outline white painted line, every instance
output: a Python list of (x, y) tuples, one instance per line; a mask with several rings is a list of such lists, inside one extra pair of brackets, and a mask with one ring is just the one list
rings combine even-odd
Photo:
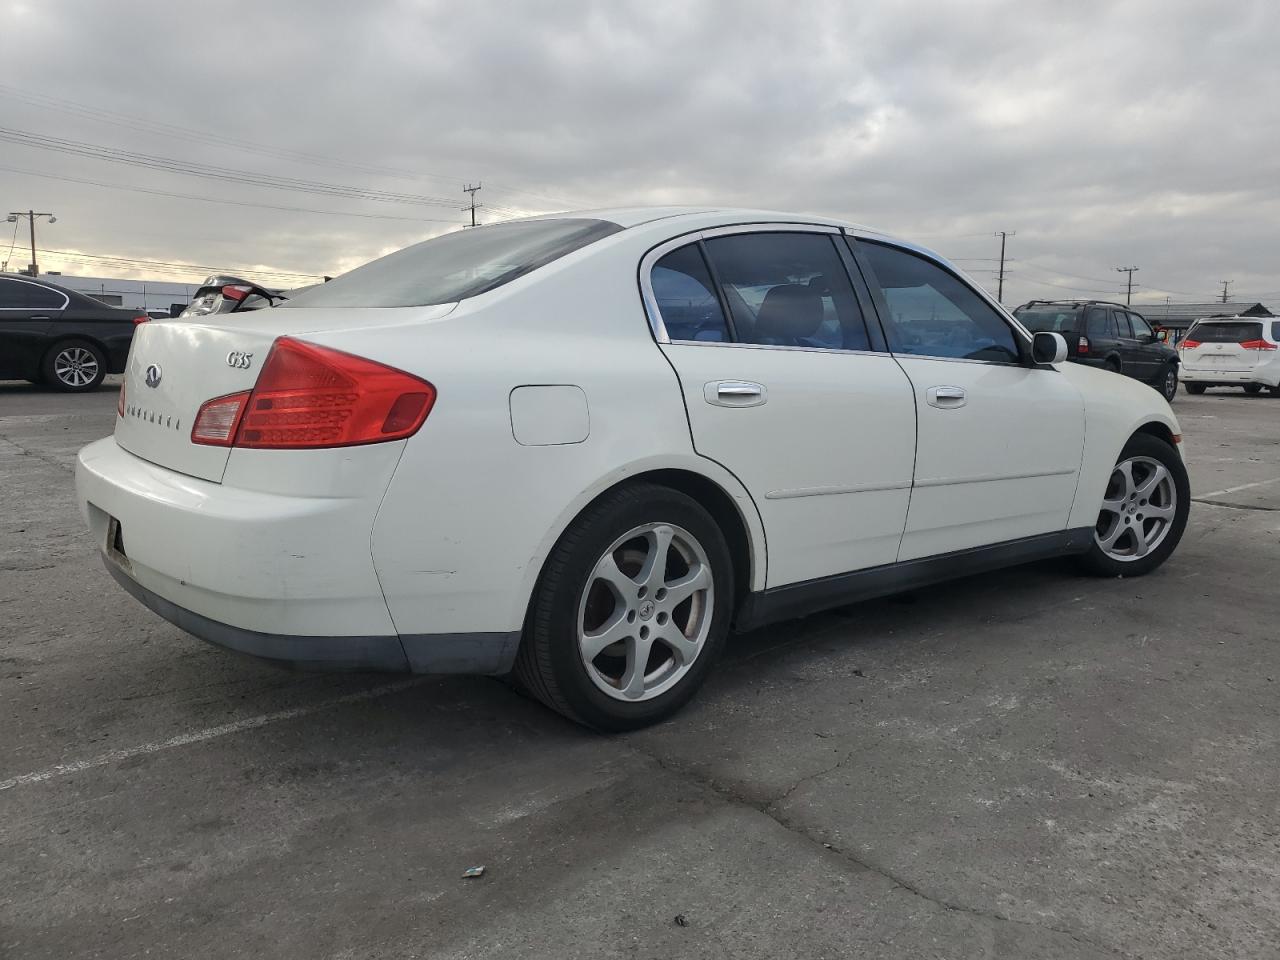
[(1207, 499), (1237, 492), (1244, 490), (1272, 484), (1280, 482), (1280, 477), (1270, 479), (1236, 486), (1203, 494), (1194, 495), (1192, 499)]
[(388, 685), (361, 691), (318, 703), (247, 718), (198, 731), (178, 735), (169, 739), (111, 751), (92, 758), (57, 765), (42, 771), (26, 774), (0, 781), (0, 791), (48, 780), (115, 763), (132, 758), (174, 748), (203, 742), (282, 721), (291, 720), (343, 705), (373, 700), (405, 689), (421, 682), (424, 677), (416, 677)]

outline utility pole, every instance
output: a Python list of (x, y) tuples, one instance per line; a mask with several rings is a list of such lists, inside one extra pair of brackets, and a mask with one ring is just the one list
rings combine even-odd
[(998, 278), (998, 291), (997, 300), (1002, 303), (1003, 299), (1003, 286), (1005, 275), (1005, 262), (1006, 240), (1007, 236), (1016, 236), (1016, 231), (999, 231), (992, 235), (999, 236), (1001, 240), (1000, 257), (1000, 264)]
[(1136, 266), (1120, 267), (1115, 268), (1117, 272), (1124, 272), (1128, 274), (1128, 286), (1126, 300), (1126, 305), (1131, 305), (1131, 299), (1133, 283), (1133, 273), (1140, 269)]
[(6, 222), (15, 223), (21, 218), (29, 219), (30, 234), (31, 262), (29, 268), (29, 275), (33, 277), (38, 276), (38, 268), (36, 258), (36, 246), (34, 224), (39, 217), (48, 217), (50, 225), (56, 222), (56, 218), (52, 213), (29, 211), (10, 212)]
[(474, 186), (468, 183), (463, 189), (463, 192), (470, 194), (471, 199), (468, 207), (461, 208), (465, 211), (470, 210), (471, 220), (470, 226), (474, 227), (477, 226), (476, 216), (477, 204), (475, 198), (476, 192), (482, 189), (482, 184), (478, 183)]
[(1233, 280), (1223, 280), (1221, 281), (1223, 289), (1221, 297), (1221, 302), (1225, 304), (1228, 302), (1228, 285), (1234, 282)]

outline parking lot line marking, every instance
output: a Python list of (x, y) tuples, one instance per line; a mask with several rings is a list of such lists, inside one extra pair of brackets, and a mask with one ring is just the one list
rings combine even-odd
[(42, 771), (18, 776), (0, 781), (0, 792), (20, 786), (37, 783), (173, 748), (199, 743), (278, 722), (300, 718), (331, 708), (375, 699), (395, 693), (422, 682), (425, 678), (416, 677), (387, 685), (361, 691), (313, 704), (246, 718), (197, 731), (178, 735), (165, 740), (110, 751), (91, 758), (54, 766)]
[(1192, 499), (1206, 499), (1233, 493), (1248, 489), (1264, 486), (1280, 482), (1280, 476), (1272, 479), (1250, 483), (1240, 485), (1194, 496)]

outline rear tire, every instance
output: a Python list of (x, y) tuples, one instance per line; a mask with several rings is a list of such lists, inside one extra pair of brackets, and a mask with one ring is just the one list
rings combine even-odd
[(1178, 368), (1176, 364), (1168, 363), (1153, 384), (1153, 385), (1170, 404), (1176, 398), (1178, 383)]
[(1255, 383), (1250, 383), (1243, 386), (1243, 388), (1245, 393), (1251, 395), (1256, 395), (1262, 392), (1263, 385)]
[(1105, 360), (1104, 367), (1107, 371), (1119, 374), (1122, 372), (1120, 361), (1113, 357)]
[(41, 374), (44, 382), (55, 389), (65, 392), (87, 392), (95, 389), (102, 383), (107, 371), (107, 362), (102, 350), (91, 342), (76, 339), (57, 342), (46, 354), (41, 363)]
[(733, 604), (732, 560), (724, 536), (711, 515), (693, 499), (677, 491), (650, 483), (638, 483), (607, 493), (583, 512), (555, 544), (535, 587), (514, 672), (519, 685), (549, 707), (584, 725), (609, 733), (639, 728), (670, 717), (692, 697), (709, 673), (726, 640)]
[(1189, 514), (1191, 498), (1188, 474), (1181, 457), (1171, 445), (1149, 434), (1135, 434), (1125, 446), (1110, 477), (1095, 527), (1093, 544), (1080, 560), (1086, 571), (1100, 577), (1142, 576), (1158, 568), (1176, 548), (1183, 534)]
[(1206, 389), (1206, 385), (1199, 383), (1184, 383), (1184, 387), (1189, 394), (1196, 395), (1204, 394)]

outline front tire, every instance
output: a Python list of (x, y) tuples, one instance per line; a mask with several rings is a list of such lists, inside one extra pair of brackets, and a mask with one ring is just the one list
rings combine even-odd
[(1243, 386), (1243, 388), (1245, 393), (1251, 395), (1256, 395), (1262, 392), (1263, 386), (1262, 384), (1250, 383)]
[(1181, 457), (1171, 445), (1151, 435), (1137, 433), (1126, 444), (1108, 481), (1090, 549), (1081, 559), (1086, 571), (1101, 576), (1142, 576), (1159, 567), (1175, 549), (1184, 532), (1189, 513), (1191, 496), (1188, 475)]
[(1206, 389), (1206, 385), (1201, 383), (1184, 383), (1184, 387), (1189, 394), (1196, 395), (1204, 394)]
[(1167, 402), (1172, 402), (1176, 396), (1178, 384), (1178, 367), (1170, 362), (1165, 368), (1155, 382), (1154, 385)]
[(57, 343), (46, 353), (41, 366), (41, 374), (44, 382), (58, 390), (66, 392), (84, 392), (96, 389), (102, 383), (107, 371), (107, 360), (101, 349), (92, 343), (84, 340), (68, 340)]
[(641, 482), (606, 494), (580, 515), (552, 549), (534, 592), (515, 669), (516, 681), (546, 705), (579, 723), (607, 732), (636, 729), (668, 718), (689, 700), (708, 675), (727, 635), (733, 604), (732, 560), (723, 534), (710, 514), (690, 497), (666, 487)]

